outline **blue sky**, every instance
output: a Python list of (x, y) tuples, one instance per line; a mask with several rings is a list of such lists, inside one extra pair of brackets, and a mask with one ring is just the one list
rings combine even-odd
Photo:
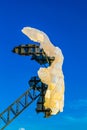
[(19, 130), (19, 128), (25, 128), (25, 130), (55, 130), (57, 129), (62, 130), (74, 130), (78, 129), (81, 130), (87, 130), (87, 74), (87, 45), (87, 4), (86, 0), (28, 0), (4, 0), (0, 2), (0, 113), (25, 91), (28, 89), (28, 81), (32, 76), (36, 75), (38, 70), (40, 66), (35, 61), (31, 61), (29, 57), (23, 57), (12, 53), (11, 50), (16, 46), (23, 43), (23, 44), (32, 43), (26, 36), (22, 34), (21, 29), (26, 26), (34, 27), (43, 31), (48, 35), (51, 41), (55, 46), (59, 46), (62, 50), (64, 57), (63, 70), (65, 78), (65, 103), (64, 112), (50, 118), (44, 119), (42, 114), (37, 115), (35, 112), (35, 104), (36, 102), (29, 107), (16, 119), (5, 129), (8, 130)]

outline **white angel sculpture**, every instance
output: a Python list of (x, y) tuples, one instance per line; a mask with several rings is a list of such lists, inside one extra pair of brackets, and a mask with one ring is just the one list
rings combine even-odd
[(64, 103), (64, 93), (65, 89), (64, 84), (64, 76), (62, 70), (62, 66), (64, 58), (60, 48), (59, 47), (55, 47), (50, 41), (47, 35), (43, 32), (37, 29), (29, 27), (24, 27), (22, 30), (22, 32), (32, 40), (32, 41), (40, 43), (40, 47), (44, 49), (44, 53), (45, 52), (47, 56), (54, 57), (55, 57), (55, 59), (52, 63), (48, 68), (43, 68), (41, 67), (38, 71), (38, 75), (42, 82), (48, 85), (48, 88), (45, 95), (45, 102), (44, 104), (45, 108), (50, 108), (52, 112), (51, 111), (51, 115), (54, 115), (58, 113), (58, 112), (62, 112), (63, 111)]

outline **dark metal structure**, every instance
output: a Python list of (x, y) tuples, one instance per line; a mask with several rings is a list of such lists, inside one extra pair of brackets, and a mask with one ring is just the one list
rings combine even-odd
[(4, 130), (6, 126), (8, 126), (19, 114), (23, 111), (36, 99), (38, 99), (36, 98), (40, 96), (40, 93), (36, 93), (36, 90), (33, 90), (31, 86), (27, 91), (23, 94), (15, 101), (6, 109), (1, 113), (0, 114), (0, 130)]
[(33, 89), (37, 89), (40, 93), (39, 97), (37, 101), (36, 111), (37, 113), (42, 112), (44, 113), (44, 117), (49, 117), (51, 113), (51, 110), (48, 108), (47, 110), (44, 106), (45, 98), (45, 94), (47, 89), (47, 85), (41, 82), (41, 81), (38, 77), (34, 76), (36, 77), (32, 77), (30, 81), (29, 79), (29, 82), (30, 86), (33, 86)]
[(35, 60), (36, 61), (41, 65), (43, 64), (44, 65), (48, 63), (48, 65), (51, 65), (52, 61), (53, 63), (54, 57), (49, 57), (45, 54), (44, 50), (39, 47), (39, 45), (31, 44), (27, 44), (25, 45), (21, 45), (16, 47), (11, 51), (13, 52), (23, 56), (31, 56), (31, 60)]
[[(36, 76), (32, 77), (29, 81), (29, 86), (30, 86), (28, 90), (23, 94), (15, 101), (6, 109), (1, 113), (0, 114), (0, 130), (4, 130), (6, 126), (7, 126), (22, 112), (32, 103), (38, 98), (36, 108), (37, 113), (42, 112), (43, 112), (45, 116), (43, 117), (47, 117), (51, 115), (51, 111), (48, 107), (46, 110), (44, 106), (45, 98), (45, 94), (47, 89), (47, 85), (41, 82), (41, 81), (38, 76)], [(11, 51), (20, 55), (27, 56), (31, 56), (31, 60), (33, 60), (37, 61), (40, 65), (45, 65), (43, 66), (49, 65), (53, 62), (54, 58), (55, 57), (48, 57), (45, 53), (43, 49), (39, 49), (41, 48), (37, 45), (33, 44), (29, 44), (25, 45), (21, 45), (16, 47)]]

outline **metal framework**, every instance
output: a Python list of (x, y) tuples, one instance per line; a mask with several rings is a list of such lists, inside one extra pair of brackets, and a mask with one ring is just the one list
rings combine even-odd
[[(47, 117), (51, 115), (51, 111), (48, 107), (46, 110), (44, 106), (45, 98), (45, 94), (47, 89), (47, 85), (41, 82), (42, 81), (38, 78), (40, 77), (35, 76), (33, 77), (29, 80), (29, 84), (30, 86), (28, 90), (23, 94), (15, 101), (6, 109), (1, 113), (0, 114), (0, 130), (4, 130), (6, 126), (7, 126), (22, 112), (32, 103), (38, 98), (36, 108), (36, 112), (39, 113), (37, 112), (42, 112), (44, 113), (44, 117)], [(54, 57), (49, 57), (45, 54), (44, 50), (39, 47), (38, 45), (32, 44), (29, 44), (25, 45), (21, 45), (16, 47), (11, 51), (20, 55), (27, 56), (31, 56), (31, 60), (33, 60), (37, 61), (40, 65), (44, 65), (46, 68), (46, 65), (47, 63), (49, 67), (54, 60)]]
[(44, 113), (44, 117), (49, 117), (51, 115), (51, 111), (50, 108), (47, 108), (47, 110), (44, 106), (45, 98), (45, 94), (48, 86), (46, 84), (42, 83), (40, 79), (38, 78), (40, 77), (35, 76), (33, 77), (29, 80), (29, 85), (34, 87), (33, 88), (33, 89), (37, 89), (40, 93), (40, 95), (37, 101), (36, 110), (37, 113), (42, 112)]
[(31, 44), (27, 44), (25, 45), (21, 45), (16, 47), (11, 51), (14, 53), (24, 56), (31, 56), (31, 60), (35, 60), (36, 61), (41, 65), (43, 64), (44, 65), (48, 63), (48, 66), (52, 64), (51, 63), (54, 61), (54, 57), (48, 57), (44, 51), (44, 50), (39, 47), (39, 45)]
[(20, 113), (26, 109), (29, 105), (35, 101), (35, 99), (36, 99), (40, 96), (40, 92), (39, 94), (36, 89), (33, 89), (33, 87), (31, 87), (23, 94), (15, 101), (6, 109), (1, 113), (0, 114), (0, 130), (4, 130), (6, 126), (8, 126)]

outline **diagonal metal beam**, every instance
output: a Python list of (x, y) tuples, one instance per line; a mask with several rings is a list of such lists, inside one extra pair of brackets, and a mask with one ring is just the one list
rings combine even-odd
[(6, 126), (8, 126), (20, 113), (26, 109), (29, 105), (35, 101), (35, 99), (36, 99), (41, 95), (37, 93), (36, 90), (35, 90), (31, 87), (23, 94), (14, 102), (6, 109), (1, 113), (0, 114), (0, 121), (2, 121), (2, 123), (0, 123), (0, 130), (4, 130)]

